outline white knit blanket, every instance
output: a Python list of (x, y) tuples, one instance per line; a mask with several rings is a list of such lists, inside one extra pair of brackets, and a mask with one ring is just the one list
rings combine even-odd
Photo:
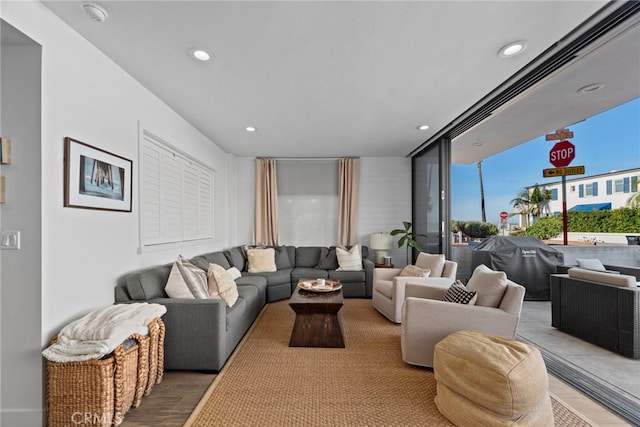
[(130, 336), (137, 333), (144, 336), (148, 334), (148, 324), (154, 319), (166, 313), (166, 307), (160, 304), (138, 303), (130, 304), (117, 304), (93, 311), (81, 318), (70, 323), (62, 329), (58, 335), (56, 343), (43, 350), (42, 354), (48, 360), (58, 362), (81, 361), (101, 358), (110, 353)]

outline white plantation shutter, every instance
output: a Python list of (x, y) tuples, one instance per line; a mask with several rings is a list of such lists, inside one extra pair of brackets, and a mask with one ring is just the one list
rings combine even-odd
[(143, 132), (140, 150), (141, 154), (140, 171), (140, 216), (141, 246), (147, 246), (202, 239), (213, 238), (213, 170), (177, 151), (149, 133)]

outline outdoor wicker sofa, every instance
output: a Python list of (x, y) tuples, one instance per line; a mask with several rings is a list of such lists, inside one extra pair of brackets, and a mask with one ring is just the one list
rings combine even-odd
[(627, 357), (640, 359), (640, 288), (636, 285), (635, 276), (605, 273), (575, 268), (569, 270), (568, 274), (554, 274), (550, 276), (552, 315), (552, 326), (564, 332)]

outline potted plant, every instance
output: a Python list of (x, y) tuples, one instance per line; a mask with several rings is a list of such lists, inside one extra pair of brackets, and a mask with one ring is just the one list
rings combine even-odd
[(421, 234), (416, 234), (411, 231), (412, 227), (412, 223), (407, 221), (403, 221), (403, 228), (394, 229), (389, 233), (393, 236), (400, 235), (398, 242), (398, 247), (400, 248), (406, 244), (406, 264), (409, 265), (409, 247), (414, 248), (419, 251), (424, 251), (423, 246), (418, 242), (413, 238), (419, 236), (427, 237)]

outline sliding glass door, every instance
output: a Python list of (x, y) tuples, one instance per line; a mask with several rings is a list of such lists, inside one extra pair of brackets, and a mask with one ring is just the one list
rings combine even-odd
[[(442, 139), (430, 145), (412, 157), (412, 220), (414, 233), (421, 234), (416, 239), (424, 248), (425, 252), (434, 253), (444, 253), (449, 259), (451, 242), (450, 231), (450, 211), (451, 207), (450, 194), (450, 140)], [(414, 260), (417, 254), (414, 250)]]

